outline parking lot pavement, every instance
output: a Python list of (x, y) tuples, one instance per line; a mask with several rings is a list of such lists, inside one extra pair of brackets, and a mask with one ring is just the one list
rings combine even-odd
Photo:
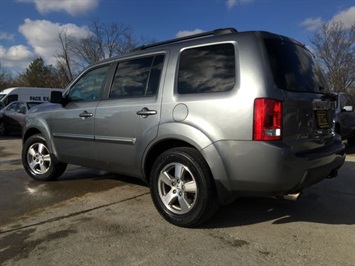
[(338, 178), (326, 180), (306, 190), (298, 201), (294, 202), (266, 198), (240, 199), (230, 205), (224, 206), (210, 222), (196, 229), (178, 228), (166, 222), (160, 217), (152, 204), (147, 186), (135, 180), (105, 172), (90, 169), (71, 166), (63, 177), (59, 181), (46, 183), (32, 181), (26, 175), (20, 163), (19, 154), (21, 147), (19, 138), (0, 139), (0, 265), (183, 265), (343, 265), (354, 265), (355, 229), (355, 151), (348, 149), (347, 163), (340, 169)]

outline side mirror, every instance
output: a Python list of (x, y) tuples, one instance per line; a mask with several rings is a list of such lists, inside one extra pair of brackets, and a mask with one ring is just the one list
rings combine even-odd
[(343, 109), (344, 112), (353, 112), (353, 108), (354, 110), (353, 106), (344, 106)]
[(57, 91), (52, 91), (50, 97), (50, 102), (53, 103), (57, 103), (61, 104), (63, 102), (62, 93), (63, 92)]

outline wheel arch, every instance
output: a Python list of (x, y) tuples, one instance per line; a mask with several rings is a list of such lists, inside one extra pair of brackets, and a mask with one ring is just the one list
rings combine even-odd
[(47, 145), (51, 153), (57, 158), (57, 154), (52, 142), (52, 140), (49, 134), (50, 134), (46, 128), (44, 127), (39, 128), (34, 126), (35, 127), (31, 127), (27, 128), (23, 133), (22, 140), (23, 145), (31, 136), (38, 134), (40, 134), (43, 136), (47, 143)]
[[(216, 147), (210, 139), (199, 130), (188, 125), (179, 124), (179, 127), (174, 130), (163, 130), (159, 129), (160, 133), (162, 131), (166, 134), (161, 134), (156, 138), (154, 142), (149, 145), (144, 154), (142, 162), (143, 175), (148, 184), (150, 181), (150, 174), (154, 162), (160, 154), (172, 148), (181, 147), (190, 147), (196, 149), (201, 155), (206, 162), (213, 177), (219, 200), (223, 204), (229, 203), (235, 199), (235, 196), (228, 190), (229, 182), (226, 170), (220, 154)], [(189, 134), (185, 134), (187, 129)], [(179, 135), (175, 132), (181, 133)], [(188, 136), (194, 136), (194, 138)]]

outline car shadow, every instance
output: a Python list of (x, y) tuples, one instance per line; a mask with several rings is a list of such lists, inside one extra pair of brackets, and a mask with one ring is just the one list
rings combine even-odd
[(345, 162), (344, 169), (340, 169), (338, 177), (333, 179), (326, 179), (315, 185), (304, 190), (297, 201), (290, 201), (282, 199), (270, 198), (240, 198), (228, 205), (222, 206), (214, 217), (201, 227), (208, 228), (220, 228), (249, 225), (267, 222), (267, 223), (278, 224), (297, 222), (305, 222), (340, 225), (338, 224), (355, 225), (355, 214), (354, 210), (355, 202), (355, 178), (352, 176), (355, 171), (355, 162)]
[(353, 155), (351, 154), (355, 154), (355, 146), (350, 146), (346, 144), (346, 146), (345, 150), (346, 154)]
[[(300, 197), (297, 201), (291, 201), (275, 198), (240, 198), (228, 205), (222, 206), (211, 220), (199, 227), (202, 228), (223, 228), (250, 225), (262, 223), (281, 224), (296, 222), (306, 222), (326, 224), (342, 224), (351, 225), (355, 224), (355, 212), (352, 210), (355, 205), (355, 179), (352, 175), (355, 170), (355, 162), (347, 161), (340, 170), (337, 178), (330, 179), (326, 179), (315, 185), (304, 190)], [(111, 185), (118, 186), (132, 184), (147, 187), (147, 184), (139, 179), (108, 172), (83, 167), (70, 166), (67, 172), (56, 182), (64, 183), (80, 181), (78, 186), (82, 187), (94, 182), (99, 186), (100, 181), (109, 180)]]
[(62, 176), (58, 178), (55, 182), (65, 181), (86, 180), (101, 181), (107, 180), (118, 181), (124, 183), (129, 183), (142, 186), (148, 186), (145, 182), (137, 178), (121, 175), (115, 173), (97, 169), (72, 165), (68, 165), (67, 169)]

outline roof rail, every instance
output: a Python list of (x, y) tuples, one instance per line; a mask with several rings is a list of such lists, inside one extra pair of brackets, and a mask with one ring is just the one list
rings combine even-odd
[(204, 32), (196, 34), (186, 36), (177, 38), (171, 39), (164, 41), (154, 43), (140, 46), (131, 50), (132, 51), (142, 50), (145, 49), (162, 45), (178, 42), (192, 39), (209, 36), (215, 35), (221, 35), (233, 33), (237, 33), (238, 32), (236, 29), (232, 28), (220, 28), (222, 29), (217, 29), (212, 31)]

